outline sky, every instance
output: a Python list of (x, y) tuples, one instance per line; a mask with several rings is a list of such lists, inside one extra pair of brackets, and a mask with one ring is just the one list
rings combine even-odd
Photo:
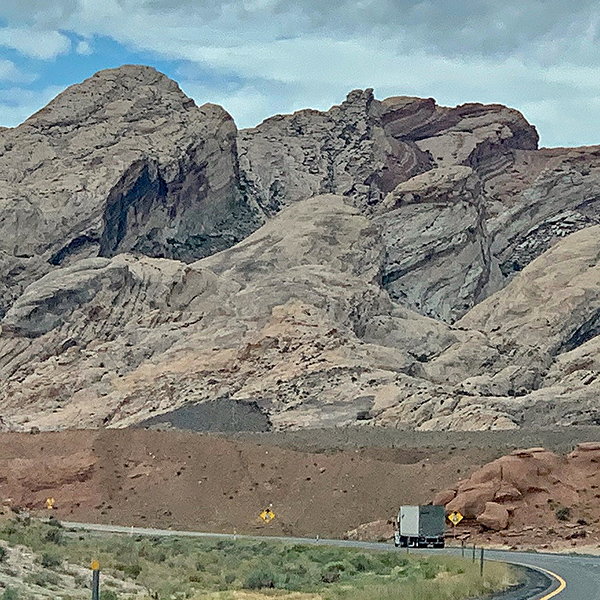
[(239, 128), (254, 126), (270, 115), (306, 108), (326, 109), (341, 102), (351, 89), (372, 87), (378, 99), (400, 94), (435, 98), (439, 104), (451, 106), (467, 102), (500, 103), (519, 109), (539, 130), (542, 146), (570, 146), (600, 144), (600, 6), (597, 0), (203, 0), (0, 0), (0, 125), (14, 127), (71, 84), (79, 82), (102, 69), (133, 63), (151, 65), (175, 80), (198, 103), (215, 102), (230, 112)]

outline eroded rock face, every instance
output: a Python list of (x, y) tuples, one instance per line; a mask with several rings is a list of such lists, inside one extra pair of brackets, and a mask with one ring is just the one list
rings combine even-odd
[(425, 315), (452, 322), (498, 286), (502, 277), (490, 249), (493, 239), (487, 232), (486, 213), (488, 204), (484, 183), (514, 165), (516, 151), (534, 151), (537, 147), (538, 133), (517, 111), (498, 105), (469, 104), (451, 109), (437, 106), (434, 100), (408, 97), (389, 98), (381, 102), (373, 98), (372, 90), (356, 90), (349, 94), (345, 102), (326, 112), (308, 110), (268, 119), (256, 128), (241, 131), (239, 139), (241, 173), (244, 188), (269, 216), (290, 203), (324, 192), (331, 192), (347, 197), (364, 212), (377, 214), (376, 222), (381, 229), (388, 257), (382, 273), (384, 286), (396, 300)]
[[(600, 152), (597, 148), (537, 150), (537, 132), (517, 111), (496, 105), (437, 106), (432, 99), (398, 97), (377, 101), (370, 90), (351, 92), (343, 103), (326, 112), (308, 110), (272, 118), (253, 129), (239, 132), (223, 108), (208, 104), (198, 107), (164, 76), (146, 67), (129, 66), (101, 73), (68, 90), (18, 128), (0, 131), (0, 404), (4, 427), (127, 426), (185, 406), (214, 401), (225, 407), (246, 403), (273, 428), (338, 426), (357, 422), (410, 426), (420, 429), (503, 429), (537, 425), (600, 423), (598, 398), (600, 297), (597, 292)], [(475, 513), (487, 502), (507, 501), (523, 493), (519, 486), (493, 488), (480, 481), (463, 508)]]
[(500, 531), (507, 528), (509, 520), (509, 514), (506, 508), (496, 502), (486, 502), (484, 512), (477, 517), (477, 522), (487, 529), (495, 531)]
[(466, 517), (460, 526), (483, 526), (486, 530), (499, 531), (506, 529), (519, 532), (526, 528), (552, 531), (553, 537), (558, 537), (556, 530), (564, 524), (572, 528), (577, 520), (582, 518), (595, 502), (598, 473), (596, 462), (600, 454), (600, 443), (588, 443), (577, 446), (575, 450), (566, 456), (560, 456), (541, 447), (517, 450), (486, 465), (474, 472), (470, 478), (457, 484), (457, 495), (445, 504), (447, 513), (458, 510)]
[(208, 103), (200, 107), (182, 93), (176, 83), (149, 67), (127, 66), (102, 72), (60, 94), (50, 104), (16, 128), (0, 131), (0, 269), (3, 274), (0, 290), (0, 310), (3, 315), (26, 285), (54, 268), (93, 256), (111, 257), (122, 252), (173, 258), (189, 262), (233, 245), (257, 227), (260, 220), (239, 193), (235, 123), (222, 108)]

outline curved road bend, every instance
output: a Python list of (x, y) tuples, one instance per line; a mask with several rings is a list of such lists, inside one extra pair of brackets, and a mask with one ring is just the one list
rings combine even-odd
[[(566, 582), (566, 587), (561, 592), (538, 596), (536, 600), (548, 600), (552, 598), (558, 600), (600, 600), (600, 557), (584, 555), (517, 552), (490, 550), (485, 552), (485, 556), (490, 559), (536, 567), (557, 575)], [(63, 525), (69, 528), (111, 533), (122, 533), (153, 536), (168, 536), (237, 539), (268, 539), (294, 543), (319, 543), (315, 538), (273, 537), (195, 532), (96, 524), (89, 524), (63, 521)], [(393, 549), (389, 544), (381, 543), (323, 539), (322, 543), (381, 550), (386, 549)], [(446, 549), (455, 554), (459, 553), (460, 549)], [(427, 550), (432, 554), (445, 551)]]

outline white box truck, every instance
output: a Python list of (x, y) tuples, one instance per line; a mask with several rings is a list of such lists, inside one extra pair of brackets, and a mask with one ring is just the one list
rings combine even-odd
[(426, 547), (443, 548), (445, 544), (445, 510), (443, 506), (422, 505), (420, 506), (401, 506), (398, 515), (395, 533), (395, 547)]

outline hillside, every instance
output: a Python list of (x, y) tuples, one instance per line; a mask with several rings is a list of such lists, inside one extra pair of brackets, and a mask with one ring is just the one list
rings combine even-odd
[(357, 90), (327, 112), (310, 110), (270, 118), (255, 128), (239, 131), (225, 110), (209, 103), (199, 107), (172, 81), (149, 67), (129, 66), (102, 72), (67, 90), (17, 128), (0, 131), (0, 407), (4, 430), (79, 428), (190, 421), (197, 430), (259, 430), (343, 426), (358, 422), (426, 430), (487, 429), (598, 424), (599, 243), (600, 147), (539, 149), (537, 132), (518, 111), (499, 105), (467, 104), (453, 108), (438, 106), (434, 100), (400, 96), (377, 101), (370, 90)]

